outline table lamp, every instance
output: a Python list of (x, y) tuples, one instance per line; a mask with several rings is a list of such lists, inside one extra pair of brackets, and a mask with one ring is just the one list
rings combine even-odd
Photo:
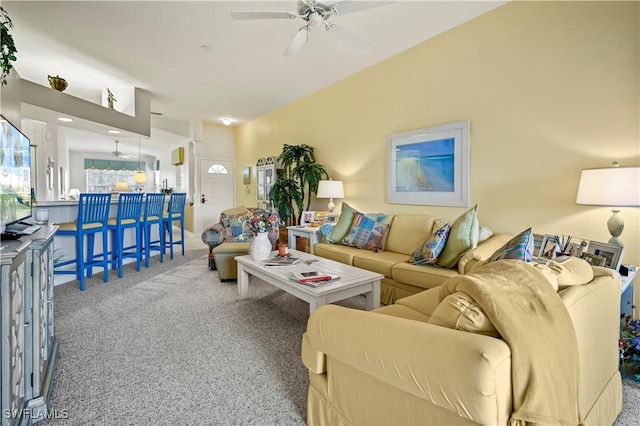
[(333, 212), (335, 205), (332, 198), (344, 198), (344, 194), (343, 181), (324, 180), (320, 180), (318, 187), (317, 194), (316, 193), (317, 198), (329, 198), (330, 200), (328, 207), (329, 212)]
[(607, 226), (611, 237), (608, 243), (623, 247), (623, 243), (619, 238), (624, 228), (624, 222), (620, 216), (618, 207), (640, 207), (640, 167), (619, 167), (619, 163), (615, 162), (608, 168), (590, 169), (582, 170), (579, 185), (576, 201), (577, 204), (599, 206), (609, 206), (613, 207), (611, 216), (607, 222)]

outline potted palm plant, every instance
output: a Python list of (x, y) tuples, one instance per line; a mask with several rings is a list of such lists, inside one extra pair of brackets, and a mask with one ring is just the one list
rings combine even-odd
[(326, 176), (326, 169), (315, 160), (314, 148), (306, 144), (296, 145), (284, 144), (282, 152), (278, 158), (282, 169), (276, 180), (270, 193), (270, 197), (277, 211), (283, 225), (298, 225), (303, 210), (309, 210), (312, 194), (317, 191), (319, 182)]

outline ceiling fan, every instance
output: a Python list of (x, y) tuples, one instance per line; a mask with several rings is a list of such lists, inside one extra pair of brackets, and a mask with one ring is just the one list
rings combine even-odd
[(333, 15), (342, 15), (362, 10), (394, 3), (394, 1), (371, 1), (345, 0), (337, 2), (322, 0), (298, 0), (297, 12), (259, 11), (235, 11), (231, 13), (231, 18), (239, 20), (272, 19), (291, 19), (300, 18), (306, 23), (300, 27), (284, 52), (284, 56), (289, 57), (297, 55), (308, 41), (311, 29), (315, 27), (324, 26), (326, 31), (333, 34), (349, 47), (360, 50), (366, 49), (370, 44), (359, 36), (336, 23), (327, 21)]
[(116, 157), (119, 158), (127, 159), (132, 158), (137, 158), (137, 155), (125, 154), (122, 152), (118, 151), (118, 145), (119, 141), (117, 140), (116, 140), (114, 141), (116, 145), (115, 151), (110, 152)]

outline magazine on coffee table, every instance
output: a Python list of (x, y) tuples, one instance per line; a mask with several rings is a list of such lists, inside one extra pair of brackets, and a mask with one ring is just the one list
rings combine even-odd
[(265, 261), (265, 266), (292, 266), (300, 262), (302, 259), (296, 257), (290, 256), (280, 256), (276, 255)]
[(292, 272), (290, 279), (296, 282), (304, 285), (308, 285), (314, 287), (333, 281), (340, 278), (339, 276), (326, 273), (319, 271), (306, 271), (302, 272)]

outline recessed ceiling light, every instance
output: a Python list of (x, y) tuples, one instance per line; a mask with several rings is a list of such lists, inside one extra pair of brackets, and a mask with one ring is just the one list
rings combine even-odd
[(73, 119), (65, 117), (59, 117), (58, 120), (62, 122), (73, 122)]
[(108, 133), (115, 134), (120, 134), (121, 132), (117, 130), (110, 129), (109, 131), (108, 129)]
[(221, 121), (225, 126), (229, 126), (232, 122), (232, 120), (228, 118), (222, 118)]

